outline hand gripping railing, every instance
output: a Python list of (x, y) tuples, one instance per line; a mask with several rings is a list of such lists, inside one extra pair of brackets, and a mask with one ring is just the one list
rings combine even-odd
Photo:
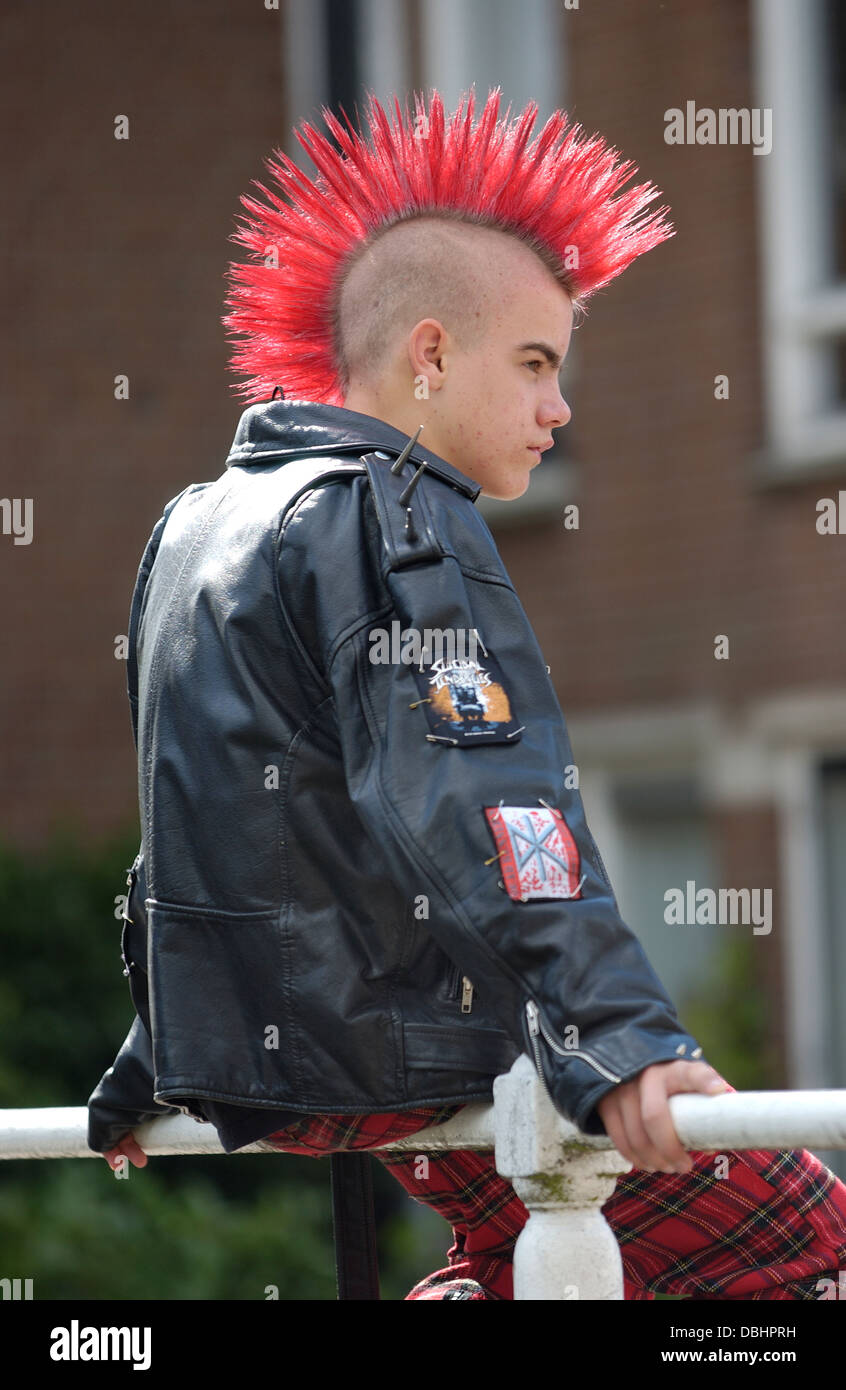
[[(511, 1183), (530, 1214), (514, 1249), (514, 1300), (623, 1299), (623, 1271), (618, 1243), (600, 1208), (612, 1194), (618, 1176), (631, 1168), (606, 1136), (587, 1136), (563, 1118), (551, 1104), (527, 1055), (519, 1056), (509, 1071), (494, 1080), (492, 1105), (470, 1104), (451, 1120), (378, 1147), (383, 1151), (426, 1153), (454, 1149), (493, 1150), (497, 1171)], [(736, 1092), (709, 1096), (693, 1093), (670, 1096), (669, 1107), (681, 1144), (688, 1150), (721, 1152), (748, 1149), (846, 1149), (846, 1089)], [(86, 1107), (0, 1110), (0, 1159), (101, 1157), (88, 1147)], [(155, 1118), (132, 1131), (142, 1149), (151, 1156), (223, 1153), (215, 1128), (182, 1114)], [(281, 1152), (261, 1140), (237, 1150), (237, 1154)]]

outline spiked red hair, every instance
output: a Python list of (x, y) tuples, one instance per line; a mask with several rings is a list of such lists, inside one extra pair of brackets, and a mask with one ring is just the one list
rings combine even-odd
[(404, 125), (398, 99), (394, 98), (395, 118), (391, 123), (374, 94), (368, 93), (371, 140), (368, 145), (343, 112), (348, 130), (323, 106), (323, 117), (341, 152), (305, 121), (294, 134), (320, 172), (313, 182), (279, 149), (265, 163), (291, 206), (253, 180), (274, 206), (267, 207), (244, 195), (240, 201), (254, 215), (231, 238), (254, 252), (254, 263), (229, 265), (231, 285), (222, 321), (232, 333), (247, 335), (231, 351), (230, 369), (251, 379), (234, 389), (249, 400), (268, 399), (279, 384), (287, 395), (341, 406), (343, 400), (334, 333), (334, 309), (348, 260), (373, 234), (405, 219), (436, 212), (499, 228), (546, 249), (565, 270), (565, 285), (578, 305), (626, 269), (632, 260), (675, 234), (664, 206), (637, 220), (643, 208), (659, 194), (652, 184), (642, 184), (613, 197), (637, 168), (630, 160), (621, 164), (600, 136), (580, 140), (581, 125), (570, 125), (565, 111), (555, 110), (531, 145), (527, 144), (538, 110), (534, 101), (509, 125), (509, 112), (498, 122), (500, 88), (491, 91), (475, 129), (471, 125), (476, 93), (471, 89), (464, 114), (464, 95), (446, 128), (442, 100), (434, 88), (427, 116), (422, 96), (415, 93), (416, 119), (412, 124), (406, 102)]

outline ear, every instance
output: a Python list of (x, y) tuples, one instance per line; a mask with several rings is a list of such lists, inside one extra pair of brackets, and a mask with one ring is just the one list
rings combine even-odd
[(446, 367), (444, 359), (451, 346), (450, 335), (438, 319), (428, 318), (419, 321), (412, 330), (407, 341), (408, 358), (415, 381), (425, 376), (430, 391), (440, 389), (444, 382)]

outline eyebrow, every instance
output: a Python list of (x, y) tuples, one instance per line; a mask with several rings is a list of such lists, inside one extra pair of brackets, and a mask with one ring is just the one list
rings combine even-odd
[(561, 366), (564, 359), (548, 344), (544, 342), (534, 341), (520, 344), (516, 349), (517, 352), (532, 351), (536, 351), (544, 355), (549, 363), (557, 368)]

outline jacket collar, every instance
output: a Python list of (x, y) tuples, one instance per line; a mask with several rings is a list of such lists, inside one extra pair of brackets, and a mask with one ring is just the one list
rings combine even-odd
[[(360, 454), (382, 448), (397, 457), (408, 442), (408, 436), (390, 424), (374, 417), (329, 404), (300, 400), (281, 399), (253, 404), (242, 413), (226, 462), (227, 467), (271, 460), (342, 453)], [(481, 490), (481, 485), (432, 452), (424, 448), (419, 440), (408, 457), (416, 466), (425, 461), (428, 470), (436, 474), (475, 502)]]

